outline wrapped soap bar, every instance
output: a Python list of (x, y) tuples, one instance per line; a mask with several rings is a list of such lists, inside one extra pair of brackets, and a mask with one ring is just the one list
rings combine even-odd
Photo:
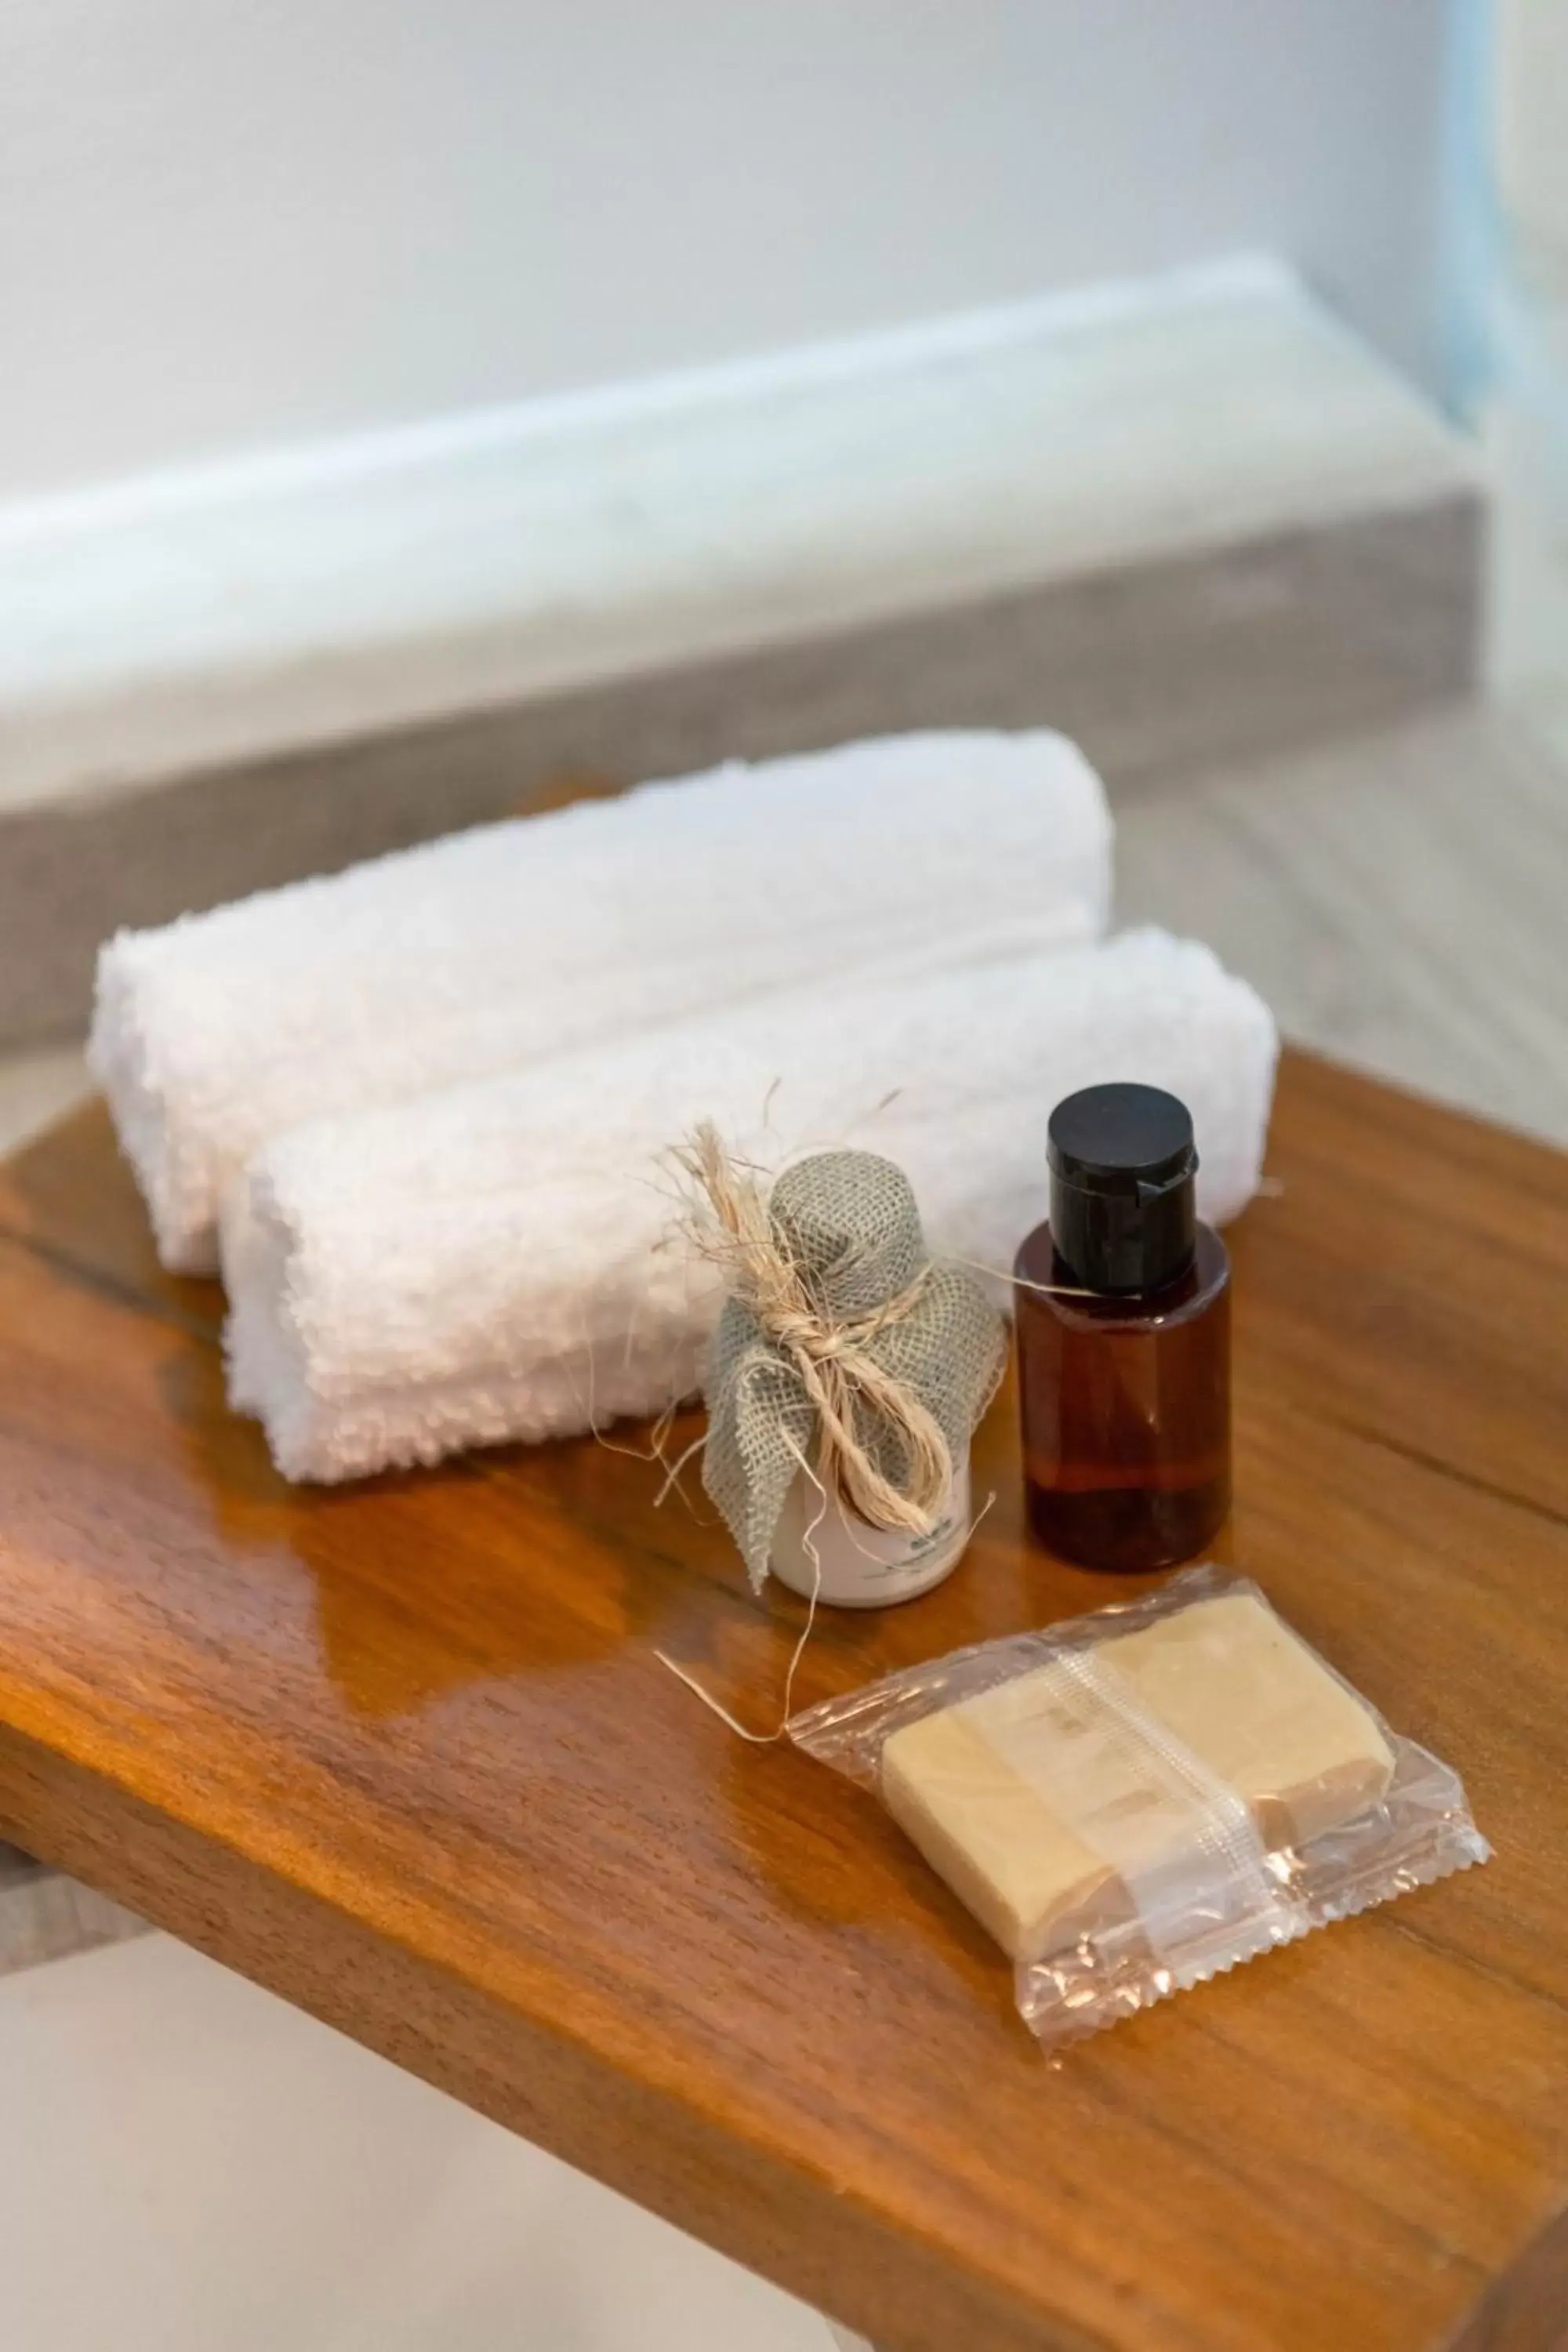
[(1207, 1566), (1179, 1576), (1155, 1595), (1040, 1631), (960, 1651), (795, 1717), (789, 1731), (801, 1748), (876, 1790), (900, 1828), (1015, 1962), (1019, 2010), (1042, 2041), (1070, 2040), (1306, 1932), (1488, 1857), (1456, 1774), (1419, 1747), (1394, 1735), (1378, 1714), (1277, 1615), (1256, 1585)]

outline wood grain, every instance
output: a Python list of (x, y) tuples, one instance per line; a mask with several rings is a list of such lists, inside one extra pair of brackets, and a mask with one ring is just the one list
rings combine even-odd
[[(1568, 1160), (1300, 1057), (1287, 1057), (1269, 1165), (1284, 1184), (1237, 1229), (1237, 1513), (1222, 1546), (1393, 1719), (1464, 1770), (1496, 1863), (1258, 1962), (1050, 2062), (1016, 2020), (1006, 1967), (870, 1802), (792, 1751), (742, 1748), (660, 1669), (655, 1644), (703, 1667), (731, 1704), (765, 1717), (800, 1619), (787, 1594), (755, 1605), (718, 1529), (670, 1502), (634, 1444), (512, 1450), (337, 1493), (289, 1492), (222, 1402), (216, 1291), (161, 1276), (97, 1109), (28, 1150), (0, 1181), (0, 1830), (806, 2296), (895, 2352), (1435, 2352), (1453, 2336), (1545, 2352), (1560, 2323), (1553, 2221), (1568, 2196)], [(1010, 1398), (983, 1432), (977, 1479), (997, 1500), (953, 1582), (901, 1611), (824, 1623), (802, 1670), (805, 1700), (960, 1643), (1098, 1605), (1105, 1581), (1054, 1563), (1022, 1536)]]

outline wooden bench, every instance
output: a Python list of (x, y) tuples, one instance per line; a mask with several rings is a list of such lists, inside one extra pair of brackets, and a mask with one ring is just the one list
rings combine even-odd
[[(96, 1108), (28, 1149), (0, 1175), (0, 1832), (900, 2352), (1547, 2352), (1568, 2318), (1568, 1159), (1300, 1057), (1286, 1057), (1269, 1164), (1281, 1184), (1237, 1228), (1237, 1512), (1221, 1546), (1394, 1720), (1463, 1770), (1495, 1863), (1280, 1952), (1050, 2061), (1016, 2018), (1007, 1967), (868, 1801), (791, 1750), (742, 1748), (659, 1666), (656, 1644), (700, 1666), (731, 1704), (767, 1717), (800, 1617), (785, 1593), (755, 1604), (711, 1513), (665, 1504), (637, 1437), (476, 1455), (437, 1473), (322, 1492), (288, 1489), (223, 1398), (219, 1292), (159, 1274), (138, 1202)], [(1093, 1607), (1127, 1589), (1055, 1564), (1023, 1536), (1011, 1396), (981, 1434), (976, 1486), (997, 1497), (953, 1581), (901, 1612), (823, 1619), (801, 1671), (802, 1701), (962, 1643)]]

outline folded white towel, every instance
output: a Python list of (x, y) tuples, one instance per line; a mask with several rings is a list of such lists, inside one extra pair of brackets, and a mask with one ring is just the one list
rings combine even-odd
[(1003, 1270), (1045, 1205), (1047, 1120), (1056, 1101), (1079, 1086), (1119, 1077), (1158, 1082), (1183, 1097), (1195, 1118), (1203, 1213), (1222, 1222), (1240, 1210), (1256, 1188), (1271, 1094), (1277, 1037), (1267, 1008), (1204, 947), (1146, 930), (1099, 947), (889, 983), (880, 979), (773, 998), (404, 1106), (307, 1124), (268, 1146), (230, 1195), (222, 1223), (232, 1402), (260, 1416), (286, 1475), (329, 1481), (437, 1457), (465, 1445), (568, 1433), (660, 1408), (695, 1389), (716, 1304), (711, 1276), (679, 1242), (668, 1149), (706, 1117), (731, 1144), (769, 1168), (808, 1150), (849, 1143), (886, 1152), (910, 1172), (932, 1246)]
[(770, 990), (858, 971), (947, 967), (1097, 938), (1108, 917), (1110, 825), (1098, 778), (1073, 745), (1053, 733), (953, 733), (882, 739), (749, 767), (735, 761), (704, 775), (539, 817), (485, 827), (143, 933), (121, 933), (101, 950), (90, 1056), (148, 1201), (163, 1263), (183, 1271), (211, 1271), (222, 1192), (255, 1150), (305, 1118), (395, 1102)]

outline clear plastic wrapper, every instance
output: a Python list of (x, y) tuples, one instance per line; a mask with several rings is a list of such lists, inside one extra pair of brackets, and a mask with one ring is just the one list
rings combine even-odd
[(1043, 2042), (1071, 2041), (1303, 1934), (1489, 1858), (1455, 1771), (1400, 1736), (1276, 1613), (1255, 1583), (1206, 1566), (1182, 1573), (1154, 1595), (1051, 1627), (955, 1652), (794, 1717), (789, 1734), (802, 1749), (876, 1793), (931, 1864), (1014, 1959), (1019, 2011)]

